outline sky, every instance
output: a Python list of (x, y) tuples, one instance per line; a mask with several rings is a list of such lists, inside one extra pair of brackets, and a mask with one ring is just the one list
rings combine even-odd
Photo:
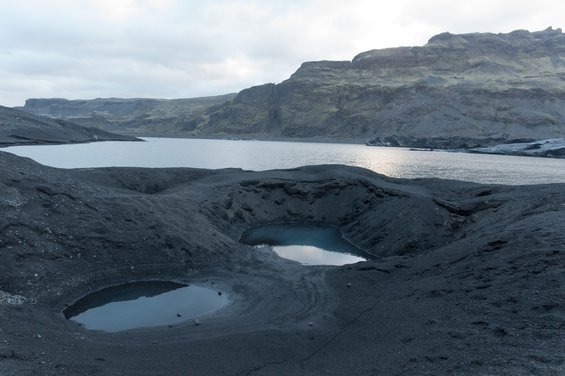
[(0, 0), (0, 106), (22, 106), (27, 98), (51, 98), (90, 99), (104, 97), (188, 98), (237, 92), (247, 87), (270, 82), (277, 83), (287, 79), (304, 61), (327, 60), (350, 60), (360, 52), (380, 48), (423, 45), (434, 35), (447, 31), (453, 33), (486, 32), (508, 32), (518, 29), (537, 30), (562, 27), (565, 2), (558, 0), (387, 0), (383, 1), (373, 0)]

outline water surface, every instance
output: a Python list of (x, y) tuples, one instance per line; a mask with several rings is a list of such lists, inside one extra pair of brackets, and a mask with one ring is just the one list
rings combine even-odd
[(147, 142), (101, 142), (85, 144), (63, 145), (18, 146), (1, 149), (15, 154), (32, 158), (40, 163), (54, 167), (67, 168), (122, 166), (139, 167), (190, 167), (215, 169), (233, 167), (251, 170), (262, 170), (292, 168), (306, 165), (339, 164), (363, 167), (392, 177), (407, 178), (427, 178), (432, 177), (488, 183), (513, 184), (532, 184), (565, 182), (565, 159), (557, 159), (444, 152), (414, 151), (401, 148), (371, 147), (363, 145), (318, 143), (190, 139), (146, 138)]
[(260, 246), (268, 245), (281, 257), (299, 262), (305, 265), (343, 265), (367, 260), (371, 255), (356, 247), (344, 239), (338, 229), (333, 227), (293, 224), (272, 224), (253, 228), (245, 232), (241, 238), (241, 242), (251, 245)]
[(78, 301), (63, 312), (65, 317), (81, 324), (88, 329), (113, 332), (146, 327), (177, 324), (190, 319), (214, 312), (222, 307), (228, 302), (228, 298), (223, 294), (211, 289), (191, 285), (189, 286), (172, 282), (160, 282), (136, 282), (107, 288), (88, 295)]

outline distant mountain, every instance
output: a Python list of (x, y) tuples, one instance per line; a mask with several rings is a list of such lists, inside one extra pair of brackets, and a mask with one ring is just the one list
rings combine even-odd
[(423, 47), (407, 47), (368, 51), (358, 55), (351, 61), (326, 61), (305, 63), (287, 80), (277, 85), (269, 84), (244, 90), (231, 102), (210, 113), (210, 121), (201, 128), (207, 133), (262, 133), (296, 137), (324, 136), (375, 139), (389, 137), (416, 139), (444, 138), (493, 139), (539, 139), (565, 136), (565, 37), (560, 30), (549, 29), (541, 32), (516, 31), (508, 34), (476, 34), (454, 35), (446, 33), (434, 37)]
[[(476, 33), (457, 35), (445, 33), (432, 37), (424, 47), (405, 47), (374, 50), (359, 54), (350, 61), (324, 61), (304, 63), (290, 78), (279, 84), (267, 84), (245, 89), (232, 98), (223, 97), (208, 107), (204, 103), (198, 112), (186, 110), (181, 117), (178, 109), (170, 110), (161, 102), (159, 114), (148, 109), (151, 102), (109, 102), (108, 107), (116, 106), (115, 115), (111, 116), (92, 110), (85, 115), (84, 111), (93, 101), (70, 102), (65, 111), (56, 111), (62, 105), (50, 100), (29, 100), (23, 110), (76, 120), (82, 124), (103, 125), (105, 119), (117, 119), (113, 124), (121, 126), (134, 118), (139, 129), (153, 129), (156, 133), (201, 136), (271, 137), (352, 139), (375, 144), (392, 144), (424, 147), (428, 144), (443, 147), (476, 147), (509, 142), (565, 137), (565, 36), (560, 29), (548, 29), (536, 32), (519, 30), (506, 34)], [(186, 106), (179, 101), (177, 109)], [(146, 113), (145, 117), (131, 115)]]
[(58, 120), (42, 117), (6, 107), (0, 106), (0, 147), (16, 145), (39, 144), (84, 143), (82, 142), (105, 141), (113, 140), (120, 141), (141, 141), (133, 137), (114, 134), (94, 128), (90, 128), (71, 123), (65, 120)]
[(208, 121), (208, 111), (215, 106), (232, 100), (237, 94), (228, 94), (220, 96), (173, 100), (134, 98), (130, 99), (112, 98), (100, 98), (92, 100), (42, 99), (28, 99), (23, 107), (17, 107), (24, 111), (54, 118), (69, 120), (81, 125), (98, 127), (109, 131), (148, 136), (152, 135), (165, 136), (174, 136), (187, 135), (194, 131), (197, 125)]

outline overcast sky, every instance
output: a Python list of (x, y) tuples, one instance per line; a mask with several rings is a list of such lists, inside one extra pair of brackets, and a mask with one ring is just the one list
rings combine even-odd
[(289, 77), (304, 61), (321, 60), (351, 60), (357, 53), (376, 48), (422, 45), (433, 35), (446, 31), (454, 33), (481, 32), (509, 32), (516, 29), (543, 30), (549, 26), (560, 27), (565, 13), (565, 2), (558, 0), (385, 0), (60, 0), (0, 0), (0, 105), (11, 106), (21, 105), (30, 97), (62, 97), (72, 99), (89, 99), (99, 97), (142, 97), (175, 98), (215, 95), (238, 91), (249, 86), (270, 82), (277, 83)]

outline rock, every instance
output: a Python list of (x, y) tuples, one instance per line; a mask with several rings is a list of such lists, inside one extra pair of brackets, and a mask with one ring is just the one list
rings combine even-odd
[[(272, 134), (297, 138), (323, 136), (373, 139), (388, 136), (429, 140), (422, 145), (445, 148), (467, 144), (481, 146), (490, 138), (502, 140), (565, 136), (563, 104), (565, 97), (561, 77), (565, 71), (561, 65), (547, 67), (544, 59), (561, 60), (565, 55), (565, 37), (558, 31), (547, 34), (541, 32), (514, 34), (483, 34), (443, 35), (432, 38), (424, 47), (408, 47), (368, 51), (358, 55), (350, 62), (306, 62), (287, 80), (277, 85), (270, 84), (253, 87), (242, 91), (233, 101), (213, 110), (206, 128), (207, 132)], [(443, 142), (429, 138), (438, 134), (448, 135)], [(552, 74), (541, 73), (550, 69)]]
[[(0, 342), (0, 369), (11, 375), (44, 374), (46, 370), (37, 354), (48, 353), (48, 365), (64, 365), (66, 372), (53, 368), (47, 372), (88, 375), (105, 372), (92, 357), (103, 356), (110, 369), (128, 376), (150, 373), (206, 375), (215, 374), (245, 374), (253, 370), (267, 374), (348, 374), (354, 364), (356, 374), (445, 374), (446, 370), (469, 370), (470, 374), (529, 374), (532, 368), (544, 374), (560, 374), (563, 367), (563, 292), (565, 183), (530, 186), (487, 185), (436, 179), (393, 179), (364, 169), (336, 165), (265, 171), (137, 168), (55, 169), (0, 151), (0, 190), (8, 199), (0, 199)], [(93, 332), (61, 318), (61, 308), (88, 293), (133, 280), (130, 265), (136, 265), (136, 280), (190, 279), (206, 285), (229, 286), (235, 297), (226, 310), (206, 317), (206, 326), (190, 329), (185, 326), (200, 326), (199, 318), (165, 331), (159, 328), (112, 334)], [(379, 260), (334, 267), (306, 267), (257, 250), (239, 242), (244, 231), (261, 223), (285, 223), (299, 220), (314, 225), (324, 224), (338, 227), (344, 236)], [(244, 201), (256, 208), (257, 215), (227, 218), (223, 215)], [(235, 195), (233, 208), (225, 209), (221, 204), (230, 193)], [(242, 181), (260, 181), (238, 196)], [(262, 196), (286, 198), (280, 206)], [(146, 187), (158, 186), (161, 194), (148, 194)], [(370, 203), (361, 211), (354, 210), (370, 197)], [(299, 185), (301, 194), (284, 188)], [(527, 349), (525, 356), (517, 356), (517, 349)], [(9, 304), (20, 296), (24, 304)], [(540, 367), (538, 354), (548, 359)]]
[(250, 212), (250, 213), (254, 211), (254, 210), (248, 203), (244, 203), (241, 205), (241, 209), (243, 209), (245, 211)]
[(21, 305), (25, 303), (27, 299), (23, 296), (19, 295), (13, 295), (8, 293), (1, 290), (0, 291), (0, 306), (3, 305)]
[(431, 148), (460, 148), (483, 147), (515, 141), (565, 137), (565, 90), (563, 86), (565, 50), (565, 36), (560, 29), (534, 32), (520, 30), (505, 34), (475, 33), (457, 35), (445, 33), (432, 37), (425, 46), (380, 49), (360, 53), (350, 61), (328, 61), (306, 62), (288, 79), (278, 84), (269, 83), (244, 89), (236, 95), (215, 98), (171, 101), (140, 99), (98, 99), (90, 101), (71, 101), (56, 99), (29, 99), (22, 110), (72, 120), (81, 124), (105, 126), (107, 130), (150, 133), (161, 135), (221, 136), (232, 135), (242, 138), (280, 137), (285, 138), (325, 138), (354, 140), (361, 142)]
[(420, 137), (398, 136), (389, 136), (385, 137), (377, 137), (367, 142), (368, 146), (403, 147), (423, 149), (446, 149), (453, 150), (470, 149), (493, 146), (501, 144), (514, 143), (531, 142), (535, 139), (513, 139), (501, 137), (487, 137), (483, 138), (461, 137), (457, 136), (449, 137)]
[(550, 139), (526, 142), (513, 140), (507, 143), (492, 145), (484, 145), (481, 147), (475, 147), (468, 150), (475, 153), (495, 154), (510, 155), (531, 156), (546, 157), (565, 158), (565, 138), (558, 138), (556, 139)]
[(86, 127), (64, 120), (57, 120), (35, 115), (6, 107), (0, 106), (0, 146), (44, 144), (54, 144), (77, 143), (114, 140), (117, 141), (142, 141), (133, 137), (119, 135), (91, 127)]
[(157, 99), (145, 99), (133, 98), (129, 99), (111, 98), (102, 98), (90, 100), (42, 99), (28, 99), (23, 107), (17, 108), (30, 113), (46, 116), (58, 119), (70, 119), (78, 124), (89, 127), (97, 127), (108, 131), (136, 135), (158, 135), (162, 136), (190, 134), (205, 120), (207, 110), (232, 99), (236, 94), (221, 95), (221, 96), (171, 100)]

